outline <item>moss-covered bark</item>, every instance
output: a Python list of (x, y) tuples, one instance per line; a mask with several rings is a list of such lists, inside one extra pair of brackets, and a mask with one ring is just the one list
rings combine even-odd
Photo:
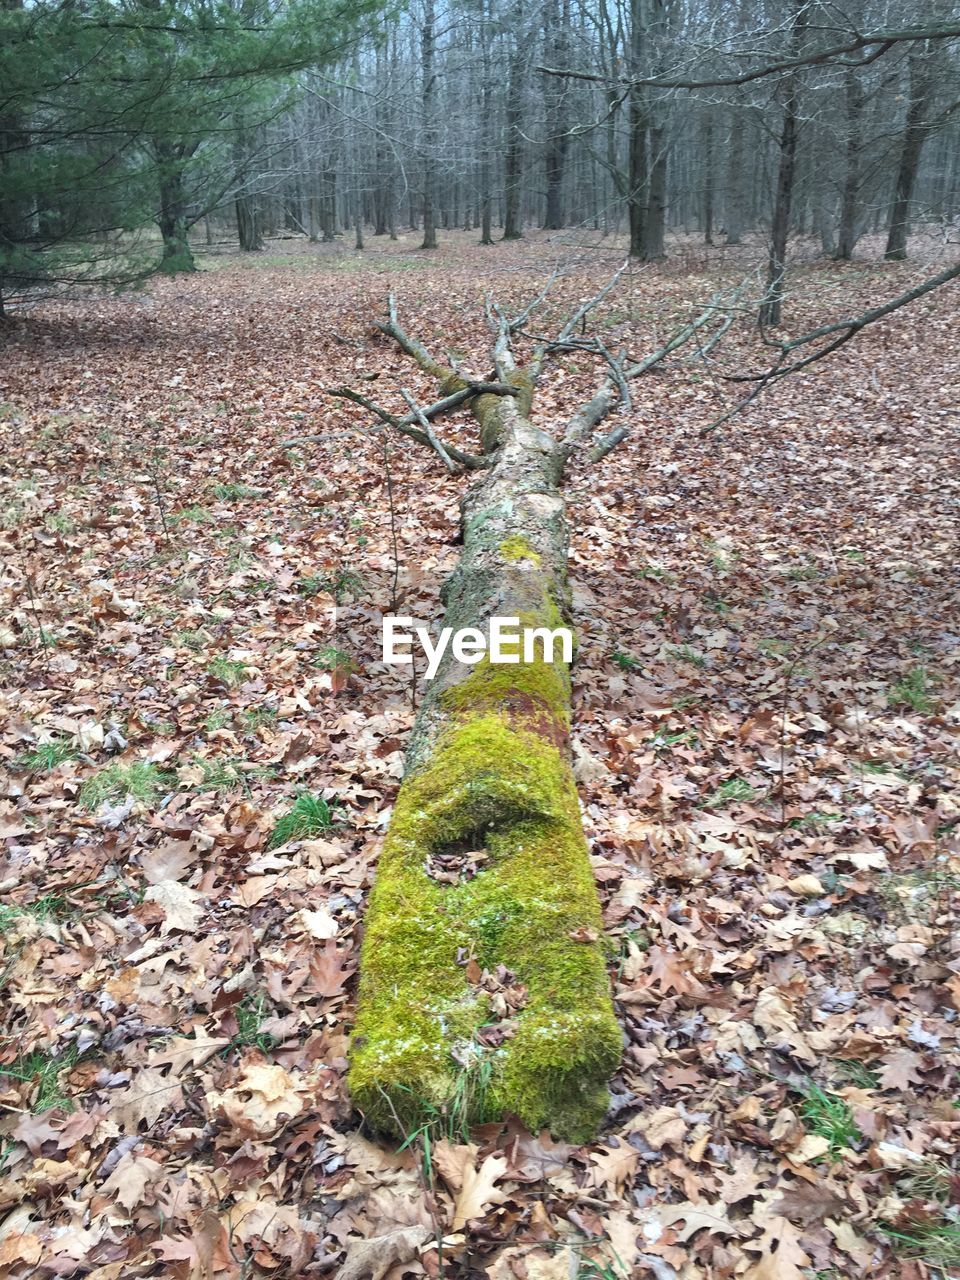
[[(406, 1133), (429, 1122), (467, 1124), (515, 1113), (533, 1130), (545, 1125), (561, 1136), (581, 1141), (596, 1132), (607, 1107), (606, 1083), (620, 1056), (621, 1034), (613, 1013), (601, 939), (601, 920), (569, 758), (570, 676), (565, 664), (538, 649), (529, 663), (466, 666), (448, 656), (422, 702), (407, 755), (407, 770), (387, 836), (366, 918), (358, 1015), (352, 1042), (350, 1085), (355, 1102), (375, 1127)], [(569, 622), (566, 574), (568, 532), (558, 485), (563, 461), (555, 441), (528, 420), (533, 384), (513, 368), (500, 368), (522, 391), (518, 397), (480, 396), (472, 403), (486, 451), (496, 450), (496, 461), (464, 498), (462, 561), (445, 587), (446, 627), (486, 630), (493, 616), (520, 618), (522, 626), (554, 629)], [(439, 380), (446, 394), (458, 375), (436, 364), (422, 347), (399, 334), (398, 341)]]

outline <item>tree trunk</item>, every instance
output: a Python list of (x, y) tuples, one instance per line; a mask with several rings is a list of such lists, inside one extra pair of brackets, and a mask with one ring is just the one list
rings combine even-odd
[(563, 204), (563, 180), (567, 146), (567, 139), (565, 135), (555, 135), (548, 139), (545, 158), (546, 194), (546, 206), (543, 227), (548, 230), (560, 230), (564, 227)]
[(487, 0), (481, 0), (480, 22), (482, 27), (480, 33), (482, 57), (482, 70), (480, 136), (481, 151), (479, 180), (481, 209), (480, 208), (481, 245), (492, 245), (492, 173), (491, 158), (493, 149), (492, 93)]
[(932, 79), (929, 66), (930, 50), (927, 46), (923, 52), (911, 52), (908, 59), (910, 90), (908, 107), (888, 231), (888, 237), (884, 256), (888, 261), (906, 259), (910, 205), (924, 144), (928, 131), (926, 117), (932, 86)]
[(521, 188), (522, 170), (522, 129), (523, 121), (522, 106), (523, 6), (518, 2), (514, 8), (511, 22), (513, 45), (509, 60), (505, 110), (504, 177), (504, 209), (503, 240), (514, 240), (522, 238)]
[[(383, 848), (366, 918), (358, 1013), (352, 1044), (349, 1084), (356, 1104), (374, 1127), (408, 1134), (441, 1115), (458, 1126), (515, 1113), (535, 1134), (544, 1125), (574, 1142), (595, 1134), (607, 1108), (606, 1080), (619, 1059), (622, 1037), (613, 1014), (599, 935), (601, 923), (569, 757), (570, 679), (567, 664), (538, 649), (534, 660), (509, 665), (445, 663), (424, 694), (407, 754), (406, 772)], [(534, 379), (500, 352), (497, 371), (521, 390), (518, 397), (483, 395), (471, 401), (485, 453), (495, 458), (462, 503), (463, 552), (445, 588), (445, 626), (489, 633), (491, 618), (518, 618), (522, 627), (556, 628), (569, 622), (568, 530), (560, 487), (565, 451), (529, 419)], [(449, 393), (467, 385), (392, 323), (383, 327)], [(503, 972), (520, 992), (519, 1007), (503, 1022), (479, 982), (482, 971)]]
[(436, 129), (435, 111), (436, 79), (434, 64), (435, 50), (434, 24), (435, 20), (434, 0), (426, 0), (424, 23), (421, 40), (422, 68), (422, 90), (421, 145), (423, 149), (423, 239), (421, 248), (430, 250), (437, 247), (434, 204), (436, 179), (435, 133)]
[(744, 223), (744, 122), (734, 113), (731, 118), (729, 151), (725, 195), (724, 217), (726, 241), (728, 246), (739, 246), (742, 242), (742, 235)]
[[(544, 168), (546, 200), (543, 228), (547, 230), (560, 230), (564, 227), (563, 183), (569, 140), (566, 107), (568, 87), (560, 77), (543, 75), (543, 107), (547, 130), (544, 151)], [(570, 24), (570, 0), (565, 0), (562, 21), (557, 0), (551, 0), (544, 8), (545, 29), (545, 57), (551, 66), (565, 66), (569, 64), (568, 39)]]
[(847, 260), (852, 258), (858, 236), (857, 217), (860, 183), (860, 152), (862, 143), (861, 136), (864, 96), (859, 78), (853, 69), (846, 69), (844, 83), (844, 93), (846, 112), (846, 131), (844, 157), (844, 168), (836, 255), (838, 259)]
[[(631, 256), (640, 258), (644, 257), (646, 210), (649, 182), (647, 135), (648, 120), (645, 88), (633, 82), (629, 92), (629, 114), (627, 199)], [(630, 68), (632, 76), (641, 77), (643, 72), (643, 0), (631, 0)]]
[[(388, 232), (389, 210), (393, 200), (392, 179), (392, 164), (386, 141), (392, 132), (391, 105), (391, 94), (382, 91), (375, 108), (376, 132), (375, 153), (374, 236), (385, 236)], [(382, 87), (388, 83), (386, 55), (382, 44), (378, 43), (376, 47), (376, 84)]]
[(236, 194), (234, 199), (239, 245), (241, 252), (256, 252), (263, 249), (264, 243), (260, 226), (256, 202), (249, 190), (249, 174), (250, 142), (242, 115), (237, 118), (237, 130), (234, 147), (235, 183)]
[(264, 246), (264, 242), (260, 227), (254, 200), (249, 195), (238, 195), (235, 199), (235, 211), (240, 251), (247, 252), (254, 252), (262, 250)]
[(181, 171), (179, 165), (180, 158), (172, 147), (165, 142), (160, 142), (155, 145), (160, 171), (160, 209), (158, 223), (162, 238), (163, 248), (159, 270), (165, 274), (176, 274), (196, 271), (196, 267), (188, 241), (188, 229)]
[(325, 244), (335, 242), (337, 226), (336, 203), (336, 182), (337, 176), (336, 169), (331, 161), (322, 173), (322, 199), (321, 204), (322, 240)]
[[(760, 323), (771, 328), (781, 323), (784, 288), (785, 265), (791, 206), (796, 168), (797, 135), (799, 114), (799, 73), (794, 71), (787, 78), (783, 120), (779, 148), (779, 162), (776, 195), (771, 231), (771, 239), (765, 295), (759, 313)], [(808, 7), (807, 0), (794, 0), (795, 5), (791, 46), (793, 56), (799, 56), (807, 21)]]
[(665, 257), (665, 221), (667, 202), (667, 140), (665, 128), (658, 124), (650, 128), (649, 137), (651, 158), (648, 188), (641, 244), (641, 258), (645, 261), (656, 261)]
[(704, 124), (703, 139), (704, 155), (703, 222), (704, 243), (708, 246), (713, 246), (714, 200), (713, 122), (712, 110), (708, 110)]

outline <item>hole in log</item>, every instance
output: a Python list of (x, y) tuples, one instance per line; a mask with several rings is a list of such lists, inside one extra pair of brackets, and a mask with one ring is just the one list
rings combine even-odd
[[(497, 815), (485, 823), (476, 821), (450, 838), (435, 842), (425, 858), (424, 869), (435, 882), (445, 884), (465, 883), (475, 878), (490, 862), (498, 845), (502, 849), (502, 842), (497, 838), (507, 835), (520, 822), (531, 816), (517, 809)], [(454, 830), (461, 826), (462, 820), (452, 825)]]
[(485, 833), (479, 833), (444, 845), (428, 854), (424, 864), (427, 874), (438, 883), (454, 884), (471, 880), (477, 875), (489, 858), (489, 854), (484, 846)]

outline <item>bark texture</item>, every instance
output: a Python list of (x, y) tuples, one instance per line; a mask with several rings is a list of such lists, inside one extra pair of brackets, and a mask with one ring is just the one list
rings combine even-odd
[(923, 54), (911, 53), (908, 61), (910, 81), (910, 94), (892, 205), (885, 254), (887, 260), (906, 259), (910, 208), (923, 148), (929, 129), (926, 119), (932, 87), (932, 74), (929, 65), (929, 48), (925, 59)]
[[(569, 757), (570, 675), (566, 665), (537, 649), (535, 661), (508, 665), (446, 661), (423, 698), (407, 755), (406, 772), (384, 847), (366, 918), (359, 1009), (351, 1050), (350, 1086), (355, 1102), (375, 1127), (404, 1133), (443, 1117), (459, 1124), (479, 1123), (514, 1112), (534, 1131), (545, 1125), (563, 1137), (581, 1141), (596, 1132), (608, 1106), (607, 1079), (619, 1060), (622, 1036), (614, 1016), (601, 941), (601, 919)], [(445, 588), (445, 626), (488, 631), (491, 617), (518, 617), (522, 627), (556, 628), (570, 623), (566, 573), (568, 530), (559, 484), (569, 448), (538, 428), (530, 419), (535, 372), (515, 367), (504, 328), (494, 352), (498, 376), (517, 388), (517, 396), (480, 394), (471, 401), (485, 454), (494, 456), (462, 503), (463, 553)], [(424, 348), (392, 323), (381, 327), (438, 380), (443, 396), (467, 386), (458, 373), (435, 362)], [(521, 996), (506, 1018), (496, 1015), (477, 975), (502, 965)], [(464, 868), (452, 883), (431, 873), (438, 864)]]
[[(800, 100), (800, 74), (795, 71), (787, 78), (783, 119), (779, 147), (779, 159), (775, 206), (773, 214), (765, 296), (760, 308), (759, 316), (761, 325), (775, 327), (781, 323), (786, 265), (786, 254), (796, 169)], [(806, 30), (808, 15), (805, 0), (796, 0), (794, 10), (792, 46), (795, 56), (799, 56)]]

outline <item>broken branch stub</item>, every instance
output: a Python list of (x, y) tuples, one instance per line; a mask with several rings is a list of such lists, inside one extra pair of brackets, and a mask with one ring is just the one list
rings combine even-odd
[[(581, 1141), (595, 1134), (607, 1110), (607, 1080), (619, 1061), (622, 1039), (612, 1006), (601, 939), (602, 923), (569, 756), (570, 680), (567, 664), (541, 646), (515, 663), (464, 665), (447, 656), (422, 700), (407, 755), (406, 772), (383, 848), (366, 918), (358, 1014), (352, 1042), (349, 1084), (355, 1102), (375, 1128), (408, 1133), (432, 1122), (457, 1129), (514, 1113), (534, 1132), (544, 1125), (563, 1138)], [(533, 390), (531, 378), (513, 363), (502, 327), (497, 339), (500, 374), (521, 390), (520, 396), (480, 395), (469, 400), (487, 454), (495, 457), (463, 501), (463, 554), (445, 590), (447, 628), (489, 631), (491, 618), (518, 618), (522, 629), (569, 626), (567, 565), (568, 530), (559, 486), (567, 450), (526, 417)], [(394, 308), (383, 329), (451, 394), (464, 381), (401, 331)]]

